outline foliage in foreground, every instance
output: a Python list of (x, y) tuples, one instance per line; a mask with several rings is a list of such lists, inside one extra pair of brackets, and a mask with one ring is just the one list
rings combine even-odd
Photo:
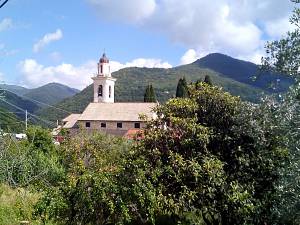
[[(22, 188), (17, 188), (15, 189), (3, 184), (0, 184), (0, 225), (19, 225), (21, 221), (31, 221), (31, 224), (36, 225), (41, 223), (33, 218), (34, 206), (39, 198), (39, 194), (30, 191)], [(48, 222), (47, 221), (46, 225), (50, 225), (54, 223)]]
[(51, 184), (52, 186), (64, 176), (64, 169), (60, 164), (57, 150), (52, 141), (52, 138), (49, 132), (39, 127), (31, 127), (27, 132), (28, 139), (20, 141), (8, 136), (6, 137), (0, 137), (0, 183), (4, 183), (9, 185), (12, 187), (26, 187), (30, 185), (35, 185), (42, 186)]
[(254, 106), (243, 103), (238, 99), (216, 87), (201, 83), (190, 89), (190, 98), (181, 98), (173, 99), (157, 109), (158, 118), (150, 122), (144, 133), (144, 139), (132, 147), (121, 139), (112, 138), (99, 134), (92, 136), (82, 135), (71, 139), (63, 145), (63, 163), (66, 167), (67, 175), (60, 185), (50, 188), (36, 206), (36, 213), (43, 219), (54, 219), (63, 224), (226, 224), (261, 224), (269, 221), (271, 214), (270, 208), (276, 196), (275, 183), (279, 177), (279, 170), (288, 152), (282, 146), (282, 140), (264, 121), (263, 112)]
[(120, 138), (115, 138), (101, 134), (90, 135), (83, 133), (66, 141), (61, 148), (61, 152), (66, 171), (66, 177), (57, 187), (49, 187), (49, 189), (36, 206), (36, 215), (46, 221), (50, 219), (54, 219), (64, 224), (117, 224), (118, 221), (124, 221), (129, 217), (126, 204), (122, 199), (122, 191), (124, 187), (119, 185), (120, 173), (123, 169), (123, 162), (129, 153), (130, 147), (129, 143)]

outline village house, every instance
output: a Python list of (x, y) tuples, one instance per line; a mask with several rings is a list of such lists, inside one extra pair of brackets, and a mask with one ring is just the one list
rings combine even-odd
[(80, 128), (85, 129), (88, 131), (101, 131), (110, 134), (120, 136), (125, 136), (127, 137), (134, 134), (138, 131), (145, 127), (145, 120), (143, 116), (150, 119), (155, 117), (153, 110), (157, 105), (157, 103), (135, 102), (114, 102), (114, 92), (116, 79), (111, 76), (109, 60), (104, 53), (98, 64), (98, 68), (96, 76), (92, 77), (94, 94), (93, 101), (85, 109), (82, 114), (72, 114), (63, 119), (63, 127), (72, 133), (76, 133)]

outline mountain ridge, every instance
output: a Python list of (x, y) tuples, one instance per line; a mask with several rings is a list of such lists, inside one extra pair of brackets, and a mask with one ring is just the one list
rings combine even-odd
[[(199, 65), (199, 60), (198, 60), (190, 64), (167, 69), (161, 68), (142, 68), (136, 67), (124, 68), (111, 74), (117, 79), (115, 90), (115, 102), (133, 102), (143, 102), (143, 97), (146, 86), (150, 83), (154, 86), (157, 98), (160, 102), (164, 102), (175, 95), (176, 86), (179, 78), (185, 76), (188, 82), (194, 82), (198, 80), (204, 80), (205, 75), (209, 75), (215, 85), (221, 86), (226, 91), (230, 92), (231, 94), (240, 96), (244, 100), (258, 102), (261, 96), (265, 93), (269, 94), (275, 91), (265, 86), (258, 87), (253, 84), (249, 77), (244, 78), (244, 83), (233, 79), (235, 76), (226, 75), (214, 70), (213, 66)], [(56, 107), (65, 109), (65, 110), (76, 113), (81, 113), (84, 109), (93, 99), (93, 89), (91, 84), (79, 93), (58, 103)], [(39, 111), (39, 114), (45, 116), (50, 120), (60, 119), (67, 115), (65, 112), (52, 110), (46, 108)], [(254, 64), (246, 61), (238, 60), (231, 58), (233, 64), (232, 67), (238, 62), (243, 64), (240, 74), (248, 76), (252, 71), (246, 73), (245, 70), (249, 64), (252, 70)], [(229, 59), (224, 55), (215, 53), (215, 54), (209, 56), (208, 59), (212, 56), (218, 56), (226, 62)], [(257, 64), (255, 67), (255, 71), (259, 70)], [(288, 85), (282, 89), (287, 88)]]
[(199, 59), (192, 63), (203, 68), (207, 68), (219, 73), (227, 77), (246, 84), (266, 90), (275, 93), (286, 91), (288, 86), (289, 86), (294, 82), (293, 79), (281, 74), (276, 74), (265, 71), (261, 71), (258, 65), (248, 61), (237, 59), (227, 55), (219, 53), (211, 53), (204, 57)]

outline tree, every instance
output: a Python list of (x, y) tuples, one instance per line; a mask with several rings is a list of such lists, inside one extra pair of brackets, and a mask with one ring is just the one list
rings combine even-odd
[(209, 85), (213, 85), (212, 82), (212, 81), (209, 75), (205, 75), (204, 81), (203, 82), (207, 83)]
[(82, 133), (67, 140), (61, 147), (62, 162), (66, 170), (66, 174), (65, 179), (56, 186), (49, 186), (44, 194), (37, 204), (35, 215), (45, 220), (52, 219), (56, 221), (60, 224), (106, 224), (120, 224), (128, 220), (129, 216), (129, 208), (123, 200), (123, 193), (128, 187), (129, 189), (131, 184), (121, 185), (119, 180), (121, 180), (120, 173), (125, 165), (123, 163), (127, 157), (130, 144), (122, 139), (104, 135), (99, 133), (91, 134)]
[(146, 89), (145, 91), (144, 98), (144, 102), (156, 102), (156, 98), (153, 86), (151, 85), (153, 84), (149, 84)]
[[(281, 178), (277, 188), (278, 201), (273, 206), (273, 219), (276, 224), (300, 224), (300, 218), (299, 207), (300, 203), (299, 199), (300, 193), (299, 183), (300, 177), (299, 173), (300, 167), (300, 153), (299, 149), (300, 143), (300, 133), (299, 129), (300, 123), (300, 104), (299, 100), (300, 88), (300, 75), (299, 71), (300, 61), (300, 56), (299, 52), (300, 44), (300, 9), (296, 7), (293, 14), (290, 19), (291, 23), (295, 25), (295, 30), (287, 33), (285, 37), (280, 40), (267, 43), (266, 48), (267, 56), (262, 59), (262, 69), (269, 70), (285, 74), (294, 78), (295, 78), (296, 82), (290, 89), (288, 93), (283, 95), (279, 99), (274, 97), (275, 98), (266, 99), (262, 105), (269, 110), (268, 114), (275, 122), (275, 126), (277, 130), (285, 140), (285, 144), (289, 151), (289, 158), (281, 172)], [(295, 0), (295, 4), (300, 2)]]
[(28, 140), (17, 141), (13, 138), (8, 136), (2, 139), (2, 147), (0, 157), (0, 183), (5, 183), (13, 187), (26, 187), (30, 185), (35, 185), (39, 187), (42, 187), (46, 185), (54, 185), (61, 180), (64, 175), (64, 170), (60, 164), (59, 155), (53, 143), (49, 132), (38, 127), (30, 127), (27, 133)]
[(285, 158), (286, 150), (281, 144), (280, 137), (266, 127), (262, 118), (262, 111), (257, 111), (256, 106), (245, 103), (216, 87), (212, 87), (204, 83), (196, 89), (194, 86), (190, 91), (190, 98), (180, 98), (172, 99), (157, 110), (157, 119), (151, 122), (145, 130), (144, 138), (137, 147), (124, 173), (120, 176), (132, 186), (125, 195), (130, 197), (131, 205), (135, 206), (135, 219), (138, 224), (149, 222), (163, 225), (167, 221), (171, 224), (262, 224), (267, 221), (270, 216), (270, 206), (273, 201), (275, 183), (279, 175), (279, 170)]
[(286, 156), (286, 149), (280, 136), (272, 125), (272, 119), (266, 120), (266, 110), (255, 105), (245, 103), (216, 87), (202, 83), (195, 88), (192, 84), (189, 88), (190, 98), (174, 98), (156, 109), (157, 118), (149, 122), (143, 133), (143, 139), (131, 145), (123, 140), (99, 134), (90, 135), (84, 134), (69, 139), (62, 145), (61, 152), (62, 162), (67, 173), (62, 182), (49, 187), (36, 207), (36, 214), (45, 219), (55, 219), (58, 223), (71, 224), (202, 224), (208, 225), (219, 224), (262, 224), (269, 222), (271, 207), (274, 201), (275, 184), (278, 180), (279, 171)]
[(185, 77), (181, 78), (180, 78), (177, 85), (176, 93), (176, 97), (183, 98), (187, 98), (189, 96), (188, 91), (187, 83)]

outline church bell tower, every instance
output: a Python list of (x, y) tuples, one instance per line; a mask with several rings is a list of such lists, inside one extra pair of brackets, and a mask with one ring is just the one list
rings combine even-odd
[(98, 69), (97, 74), (96, 76), (92, 78), (94, 82), (94, 102), (97, 103), (114, 103), (114, 88), (116, 79), (111, 76), (109, 60), (104, 53), (100, 59), (98, 65)]

